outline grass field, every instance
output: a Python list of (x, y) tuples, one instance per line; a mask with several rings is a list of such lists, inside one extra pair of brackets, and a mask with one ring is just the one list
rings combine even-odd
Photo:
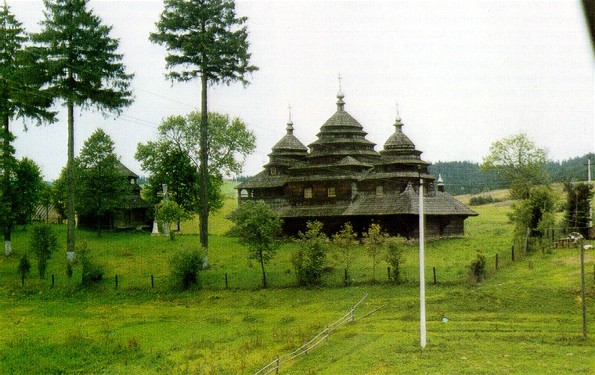
[[(326, 275), (323, 288), (296, 288), (289, 258), (296, 245), (288, 241), (267, 268), (271, 289), (260, 290), (259, 266), (246, 260), (246, 252), (235, 239), (222, 236), (228, 223), (220, 216), (210, 222), (218, 222), (219, 234), (210, 236), (211, 269), (201, 273), (202, 291), (172, 292), (168, 285), (168, 256), (183, 248), (198, 248), (198, 235), (182, 234), (173, 242), (143, 233), (105, 233), (99, 238), (92, 232), (78, 231), (78, 240), (86, 243), (106, 269), (106, 279), (98, 285), (81, 289), (79, 268), (69, 280), (65, 274), (65, 249), (53, 255), (45, 280), (39, 280), (33, 271), (23, 288), (16, 272), (19, 254), (27, 248), (29, 231), (17, 231), (14, 236), (15, 257), (0, 260), (0, 374), (162, 374), (167, 373), (210, 374), (251, 374), (279, 355), (292, 351), (341, 316), (366, 293), (369, 298), (357, 308), (356, 317), (383, 305), (379, 311), (336, 330), (322, 346), (283, 367), (280, 373), (299, 374), (545, 374), (595, 374), (595, 285), (593, 249), (587, 252), (587, 270), (589, 339), (581, 338), (580, 274), (577, 249), (559, 249), (550, 254), (536, 253), (514, 263), (509, 260), (511, 226), (505, 217), (510, 205), (494, 204), (474, 208), (481, 216), (467, 220), (466, 237), (429, 242), (426, 251), (428, 346), (422, 352), (419, 347), (418, 266), (416, 245), (407, 246), (404, 267), (405, 284), (398, 286), (386, 284), (386, 264), (382, 263), (376, 276), (378, 283), (371, 283), (371, 265), (362, 248), (354, 264), (354, 286), (343, 287), (339, 269)], [(502, 268), (479, 285), (469, 282), (466, 267), (480, 249), (491, 261), (498, 252)], [(63, 245), (65, 228), (55, 227)], [(432, 270), (436, 268), (438, 285), (433, 285)], [(224, 288), (227, 273), (229, 289)], [(115, 289), (115, 274), (120, 284)]]

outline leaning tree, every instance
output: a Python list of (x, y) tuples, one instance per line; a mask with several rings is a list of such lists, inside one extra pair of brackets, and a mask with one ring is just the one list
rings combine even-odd
[(229, 83), (237, 81), (248, 84), (246, 75), (256, 71), (257, 67), (250, 64), (250, 57), (247, 27), (245, 25), (247, 18), (236, 16), (234, 0), (165, 0), (165, 7), (156, 25), (158, 30), (150, 35), (150, 41), (165, 46), (169, 53), (166, 57), (166, 68), (170, 71), (165, 75), (170, 79), (184, 82), (199, 78), (201, 82), (201, 120), (199, 146), (200, 154), (199, 214), (200, 224), (200, 244), (208, 250), (208, 220), (209, 212), (208, 197), (209, 171), (207, 113), (207, 88), (209, 84)]
[(42, 65), (47, 71), (45, 87), (55, 101), (59, 100), (67, 107), (68, 121), (67, 196), (67, 217), (68, 221), (67, 240), (67, 253), (70, 257), (74, 256), (75, 241), (74, 232), (75, 219), (74, 150), (74, 108), (78, 107), (82, 109), (95, 108), (102, 112), (119, 114), (121, 110), (132, 103), (132, 94), (130, 90), (130, 82), (133, 76), (126, 73), (122, 54), (117, 53), (119, 43), (117, 39), (110, 37), (111, 27), (102, 24), (101, 19), (88, 8), (88, 0), (44, 0), (45, 8), (45, 19), (41, 21), (42, 31), (33, 35), (32, 39), (36, 44), (37, 53), (42, 59)]
[(1, 221), (5, 243), (5, 254), (9, 256), (12, 251), (11, 234), (15, 219), (15, 196), (16, 190), (11, 181), (14, 181), (14, 169), (17, 165), (14, 155), (14, 149), (11, 144), (13, 137), (10, 131), (10, 122), (18, 117), (31, 119), (40, 123), (44, 121), (52, 122), (55, 114), (48, 109), (52, 101), (50, 96), (41, 89), (43, 71), (37, 64), (38, 57), (25, 47), (28, 38), (21, 24), (14, 16), (5, 2), (0, 9), (0, 120), (2, 124), (0, 135), (2, 139), (1, 172), (2, 176), (2, 192), (0, 204), (2, 210)]

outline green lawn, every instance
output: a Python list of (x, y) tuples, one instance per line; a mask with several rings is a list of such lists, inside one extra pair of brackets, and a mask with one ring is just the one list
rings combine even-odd
[[(371, 281), (371, 264), (362, 247), (353, 268), (354, 286), (342, 287), (342, 273), (338, 268), (324, 276), (325, 288), (296, 288), (290, 260), (295, 243), (287, 242), (267, 268), (271, 289), (260, 290), (260, 267), (246, 259), (246, 252), (235, 239), (213, 234), (210, 238), (211, 269), (201, 273), (202, 291), (172, 292), (167, 282), (169, 255), (183, 248), (198, 248), (198, 235), (182, 234), (173, 241), (143, 233), (104, 233), (100, 238), (93, 232), (78, 231), (78, 241), (84, 241), (106, 269), (106, 278), (101, 284), (84, 289), (80, 287), (80, 271), (77, 267), (71, 280), (65, 276), (65, 248), (51, 258), (46, 280), (39, 280), (33, 271), (22, 288), (16, 270), (19, 254), (27, 249), (29, 231), (18, 230), (14, 236), (15, 256), (0, 261), (0, 374), (60, 374), (64, 373), (105, 374), (158, 374), (169, 373), (230, 374), (253, 373), (277, 356), (290, 352), (347, 312), (366, 293), (369, 298), (356, 310), (356, 318), (379, 306), (385, 306), (375, 313), (336, 330), (322, 346), (282, 367), (281, 373), (302, 374), (494, 374), (595, 373), (595, 310), (594, 251), (589, 249), (587, 269), (589, 340), (581, 338), (580, 279), (577, 249), (559, 249), (550, 254), (535, 254), (516, 262), (510, 262), (511, 227), (506, 218), (507, 204), (473, 207), (481, 216), (467, 220), (466, 237), (429, 242), (426, 251), (428, 346), (422, 352), (419, 347), (418, 263), (415, 243), (407, 247), (403, 272), (406, 283), (397, 287), (386, 283), (386, 263), (379, 265), (375, 285)], [(480, 284), (469, 283), (466, 267), (480, 250), (485, 253), (493, 269), (495, 255), (499, 253), (501, 268)], [(55, 227), (64, 245), (65, 228)], [(433, 267), (437, 273), (438, 284), (433, 286)], [(227, 273), (229, 289), (224, 288)], [(115, 289), (115, 274), (119, 283)]]

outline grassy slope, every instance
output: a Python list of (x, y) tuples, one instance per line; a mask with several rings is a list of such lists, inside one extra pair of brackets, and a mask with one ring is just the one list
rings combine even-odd
[[(295, 288), (290, 263), (291, 244), (286, 244), (268, 267), (272, 290), (259, 290), (259, 267), (246, 261), (245, 252), (233, 239), (211, 236), (212, 270), (202, 273), (204, 291), (172, 294), (166, 287), (167, 255), (180, 248), (197, 246), (198, 237), (194, 235), (179, 236), (173, 243), (164, 238), (132, 233), (105, 234), (101, 239), (89, 232), (79, 232), (79, 238), (86, 241), (107, 269), (108, 281), (85, 291), (78, 287), (79, 270), (70, 281), (64, 275), (63, 251), (50, 261), (49, 275), (56, 274), (56, 285), (50, 290), (51, 281), (31, 278), (23, 289), (15, 273), (18, 257), (0, 260), (0, 355), (0, 373), (57, 373), (68, 372), (126, 374), (195, 373), (252, 373), (277, 355), (289, 352), (342, 315), (366, 292), (370, 296), (358, 311), (360, 315), (377, 306), (387, 305), (374, 314), (336, 331), (323, 346), (283, 368), (281, 373), (372, 374), (411, 373), (469, 374), (508, 373), (594, 373), (594, 328), (589, 329), (590, 340), (580, 339), (579, 277), (576, 250), (564, 249), (549, 255), (536, 254), (522, 261), (509, 264), (478, 286), (467, 283), (465, 267), (480, 249), (490, 257), (509, 248), (510, 227), (506, 220), (507, 205), (476, 207), (481, 216), (467, 220), (467, 237), (429, 243), (426, 260), (428, 276), (432, 267), (437, 267), (439, 285), (427, 287), (428, 346), (422, 354), (419, 349), (417, 269), (417, 251), (414, 245), (406, 249), (405, 276), (408, 282), (398, 287), (370, 284), (371, 268), (363, 252), (357, 259), (354, 269), (357, 286), (340, 288), (340, 272), (330, 273), (324, 281), (331, 287), (310, 290)], [(27, 232), (17, 232), (14, 240), (16, 252), (26, 248)], [(594, 305), (593, 274), (588, 273), (589, 306)], [(231, 290), (223, 290), (225, 272), (229, 275)], [(114, 273), (119, 273), (119, 290), (114, 289)], [(150, 274), (155, 276), (155, 289), (150, 288)], [(593, 257), (590, 253), (588, 270), (593, 270)], [(595, 315), (589, 307), (589, 318), (592, 323)], [(439, 322), (443, 314), (450, 320), (446, 323)], [(381, 280), (386, 272), (378, 271), (377, 279)]]

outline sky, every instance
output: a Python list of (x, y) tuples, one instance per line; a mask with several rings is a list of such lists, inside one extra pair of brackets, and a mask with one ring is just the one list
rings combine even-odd
[[(393, 122), (398, 112), (404, 124), (403, 131), (415, 144), (426, 161), (481, 161), (494, 141), (523, 132), (540, 147), (547, 149), (550, 160), (563, 160), (595, 151), (594, 102), (594, 58), (580, 2), (570, 1), (481, 1), (382, 1), (322, 1), (237, 1), (236, 14), (247, 17), (252, 63), (260, 69), (247, 79), (252, 83), (245, 87), (240, 83), (209, 87), (209, 110), (241, 118), (256, 135), (257, 150), (245, 160), (243, 175), (254, 175), (262, 169), (274, 144), (284, 135), (290, 107), (296, 135), (306, 146), (314, 141), (321, 126), (335, 111), (340, 76), (346, 111), (360, 122), (378, 151), (394, 131)], [(137, 144), (157, 139), (157, 126), (169, 116), (186, 114), (200, 108), (200, 81), (172, 82), (165, 78), (165, 48), (148, 41), (163, 8), (163, 1), (106, 1), (90, 0), (89, 5), (105, 24), (113, 26), (111, 36), (120, 40), (120, 49), (128, 72), (136, 74), (132, 83), (135, 101), (117, 117), (96, 112), (75, 110), (75, 149), (77, 154), (85, 141), (98, 127), (111, 135), (123, 163), (140, 175), (148, 175), (134, 158)], [(66, 108), (57, 104), (58, 123), (38, 126), (29, 122), (25, 133), (21, 119), (12, 123), (17, 157), (30, 157), (40, 166), (46, 180), (55, 180), (66, 163), (67, 147)], [(43, 1), (6, 0), (12, 11), (28, 32), (39, 32), (43, 13)]]

